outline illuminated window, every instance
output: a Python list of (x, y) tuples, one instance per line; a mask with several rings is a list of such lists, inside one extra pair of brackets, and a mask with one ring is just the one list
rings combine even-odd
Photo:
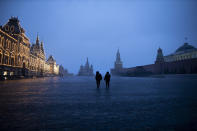
[(15, 42), (14, 47), (16, 53), (17, 51), (17, 46)]
[(11, 65), (14, 66), (14, 55), (12, 53), (11, 60)]
[(15, 59), (15, 65), (18, 65), (17, 60), (17, 56)]
[(5, 45), (7, 49), (9, 47), (9, 43), (7, 39), (6, 41), (6, 44)]
[(9, 59), (9, 58), (6, 54), (4, 57), (4, 64), (7, 64), (8, 65), (9, 61), (8, 63)]
[(10, 76), (14, 75), (14, 72), (10, 72)]
[(14, 43), (12, 43), (11, 46), (11, 50), (15, 49), (14, 48)]
[(14, 58), (12, 56), (11, 61), (11, 65), (14, 66)]
[(4, 71), (3, 74), (5, 77), (7, 75), (7, 71)]

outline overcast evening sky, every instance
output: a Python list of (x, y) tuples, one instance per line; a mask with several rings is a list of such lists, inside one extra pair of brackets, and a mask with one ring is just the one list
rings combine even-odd
[(144, 65), (154, 63), (158, 47), (162, 47), (164, 55), (172, 53), (185, 42), (184, 38), (188, 36), (188, 42), (192, 45), (197, 47), (197, 0), (61, 0), (48, 0), (0, 0), (0, 25), (4, 25), (11, 16), (18, 16), (22, 27), (24, 28), (31, 43), (35, 43), (37, 32), (39, 33), (40, 38), (44, 43), (45, 52), (47, 57), (52, 53), (58, 64), (62, 64), (70, 72), (77, 73), (81, 64), (85, 64), (86, 58), (88, 57), (91, 64), (93, 63), (94, 71), (99, 70), (102, 72), (108, 71), (114, 66), (115, 56), (118, 48), (119, 48), (124, 67), (131, 67), (139, 65)]

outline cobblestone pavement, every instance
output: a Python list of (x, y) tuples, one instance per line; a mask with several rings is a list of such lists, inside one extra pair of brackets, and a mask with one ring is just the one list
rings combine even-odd
[(12, 131), (19, 130), (28, 130), (43, 131), (47, 130), (79, 131), (83, 130), (90, 131), (109, 131), (142, 130), (197, 130), (197, 76), (193, 75), (189, 76), (167, 76), (155, 78), (151, 77), (146, 78), (118, 77), (112, 77), (110, 88), (106, 89), (103, 81), (102, 81), (100, 90), (96, 88), (96, 83), (93, 77), (69, 77), (59, 78), (61, 77), (45, 78), (30, 79), (7, 81), (0, 81), (0, 131), (8, 130)]

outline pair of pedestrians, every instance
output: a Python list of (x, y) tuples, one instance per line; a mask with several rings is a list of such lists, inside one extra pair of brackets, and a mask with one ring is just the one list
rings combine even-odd
[[(102, 76), (99, 72), (98, 70), (96, 73), (95, 79), (96, 79), (97, 88), (101, 87), (100, 86), (100, 81), (102, 80)], [(106, 83), (106, 88), (109, 88), (109, 85), (111, 76), (108, 71), (105, 75), (104, 79)]]

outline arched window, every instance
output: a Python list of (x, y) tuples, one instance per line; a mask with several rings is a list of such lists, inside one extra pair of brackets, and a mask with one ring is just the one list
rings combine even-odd
[(15, 64), (14, 58), (14, 54), (12, 54), (11, 57), (11, 65), (14, 66), (15, 65), (14, 62)]
[(9, 64), (9, 56), (8, 52), (5, 52), (4, 57), (3, 63), (7, 65)]
[(12, 47), (10, 39), (8, 43), (9, 43), (9, 48), (11, 51), (11, 45)]
[(22, 64), (21, 63), (21, 56), (19, 54), (18, 59), (18, 65)]
[(0, 36), (0, 47), (3, 47), (4, 43), (4, 37), (2, 36)]
[(17, 47), (15, 42), (13, 45), (13, 47), (15, 52), (17, 52)]
[(8, 40), (6, 40), (4, 47), (5, 49), (8, 48)]
[(14, 43), (11, 43), (11, 50), (15, 49), (14, 48)]
[(2, 36), (0, 40), (0, 46), (3, 47), (4, 47), (4, 37)]
[(17, 51), (19, 54), (20, 50), (20, 45), (17, 44)]

